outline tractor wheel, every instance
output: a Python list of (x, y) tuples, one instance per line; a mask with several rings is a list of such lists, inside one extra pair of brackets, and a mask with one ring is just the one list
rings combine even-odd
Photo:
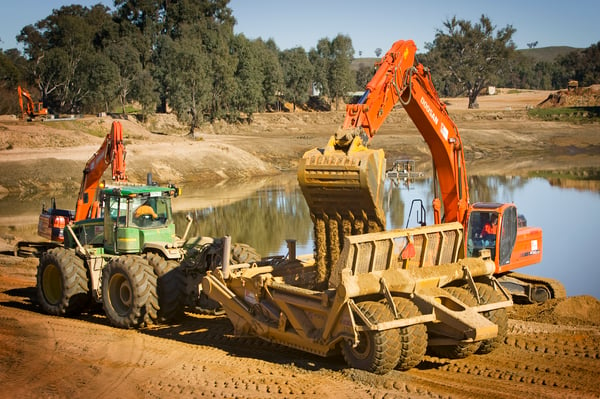
[[(255, 249), (245, 244), (235, 243), (231, 245), (230, 258), (231, 264), (236, 264), (256, 262), (262, 259)], [(213, 270), (218, 267), (222, 266), (223, 245), (221, 241), (215, 241), (207, 251), (207, 257), (209, 260), (209, 270)]]
[(124, 328), (135, 328), (150, 324), (158, 318), (157, 280), (152, 268), (145, 259), (139, 256), (123, 255), (110, 261), (105, 267), (102, 274), (102, 290), (103, 306), (107, 317), (113, 326)]
[[(440, 357), (452, 359), (460, 359), (465, 358), (475, 353), (479, 348), (481, 342), (474, 342), (472, 343), (460, 343), (452, 345), (434, 346), (430, 348), (433, 353)], [(468, 291), (462, 288), (456, 287), (446, 287), (443, 289), (469, 307), (477, 306), (476, 298)]]
[[(485, 316), (485, 317), (498, 326), (498, 335), (494, 338), (482, 341), (477, 353), (482, 354), (486, 354), (491, 352), (504, 342), (507, 334), (508, 326), (508, 316), (505, 308), (502, 308), (481, 313)], [(505, 298), (490, 285), (482, 283), (476, 283), (477, 289), (483, 304), (498, 302), (505, 300)]]
[(256, 250), (252, 247), (246, 244), (234, 243), (236, 244), (232, 244), (231, 253), (231, 261), (233, 264), (250, 263), (261, 261), (261, 257)]
[(179, 320), (183, 317), (184, 313), (185, 278), (181, 269), (177, 261), (167, 260), (155, 253), (148, 253), (146, 256), (147, 261), (152, 267), (157, 278), (157, 289), (159, 309), (158, 314), (158, 321), (162, 323), (167, 323)]
[[(181, 263), (184, 269), (203, 274), (207, 271), (213, 271), (217, 268), (222, 266), (223, 244), (222, 240), (209, 238), (200, 240), (198, 244), (192, 245), (187, 249), (187, 253), (184, 259)], [(230, 258), (230, 262), (234, 264), (258, 262), (262, 258), (255, 249), (250, 246), (245, 244), (236, 243), (231, 245)]]
[[(400, 356), (397, 368), (401, 370), (408, 370), (419, 364), (426, 352), (428, 340), (426, 325), (422, 324), (417, 324), (398, 329), (399, 337), (401, 343)], [(394, 297), (394, 302), (400, 319), (413, 317), (422, 315), (416, 305), (408, 299), (399, 297)]]
[(42, 309), (47, 313), (53, 315), (76, 315), (81, 313), (90, 303), (89, 281), (83, 260), (72, 251), (58, 247), (43, 253), (37, 271), (37, 295)]
[[(384, 374), (392, 370), (398, 363), (400, 352), (400, 341), (398, 331), (394, 329), (380, 331), (363, 331), (359, 332), (359, 340), (355, 348), (350, 341), (342, 341), (342, 354), (348, 365), (354, 368), (365, 370), (377, 374)], [(377, 323), (393, 320), (393, 315), (387, 306), (378, 302), (364, 301), (356, 305), (371, 323)], [(363, 324), (362, 320), (357, 316), (354, 317), (357, 324)]]

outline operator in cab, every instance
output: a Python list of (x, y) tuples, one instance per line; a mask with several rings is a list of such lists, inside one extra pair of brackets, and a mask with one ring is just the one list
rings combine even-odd
[[(497, 234), (497, 224), (498, 220), (497, 215), (492, 215), (491, 220), (486, 223), (483, 227), (481, 233), (482, 238), (485, 239), (495, 239), (495, 235)], [(489, 236), (494, 236), (492, 237)]]
[(153, 220), (158, 218), (158, 216), (151, 205), (150, 205), (149, 201), (145, 201), (144, 203), (137, 208), (134, 214), (134, 218), (140, 218), (144, 216), (151, 216)]

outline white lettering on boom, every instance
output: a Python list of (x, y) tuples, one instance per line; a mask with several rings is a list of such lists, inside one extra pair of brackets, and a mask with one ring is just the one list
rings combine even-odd
[(438, 123), (438, 117), (434, 112), (433, 110), (424, 98), (425, 97), (421, 97), (420, 102), (423, 106), (426, 111), (427, 112), (434, 123), (436, 126)]

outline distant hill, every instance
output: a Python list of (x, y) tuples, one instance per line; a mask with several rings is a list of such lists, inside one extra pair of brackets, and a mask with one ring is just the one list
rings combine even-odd
[(362, 67), (373, 67), (376, 62), (380, 61), (380, 58), (370, 57), (366, 57), (364, 58), (356, 58), (352, 61), (351, 65), (351, 69), (356, 70), (360, 69)]
[(583, 49), (566, 46), (549, 46), (551, 47), (536, 48), (526, 49), (522, 49), (516, 50), (519, 52), (527, 56), (532, 58), (536, 61), (540, 61), (551, 62), (555, 60), (558, 56), (562, 56), (567, 54), (573, 51), (579, 51), (583, 50)]
[[(573, 51), (581, 51), (584, 49), (566, 46), (549, 46), (551, 47), (519, 49), (517, 51), (527, 56), (532, 58), (536, 61), (541, 61), (552, 62), (559, 56), (565, 55)], [(352, 68), (357, 71), (362, 65), (367, 66), (373, 66), (376, 62), (380, 60), (379, 58), (370, 57), (366, 58), (355, 58), (352, 63)]]

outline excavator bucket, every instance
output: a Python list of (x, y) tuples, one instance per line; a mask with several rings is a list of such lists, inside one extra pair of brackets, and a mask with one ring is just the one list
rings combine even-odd
[(360, 138), (355, 138), (347, 151), (334, 148), (335, 139), (333, 136), (324, 150), (318, 148), (307, 151), (299, 162), (298, 173), (298, 181), (313, 218), (315, 233), (315, 257), (317, 264), (317, 283), (325, 282), (332, 266), (338, 259), (344, 236), (381, 231), (385, 229), (385, 216), (382, 208), (383, 198), (383, 185), (385, 173), (385, 159), (383, 150), (371, 150), (361, 144)]

